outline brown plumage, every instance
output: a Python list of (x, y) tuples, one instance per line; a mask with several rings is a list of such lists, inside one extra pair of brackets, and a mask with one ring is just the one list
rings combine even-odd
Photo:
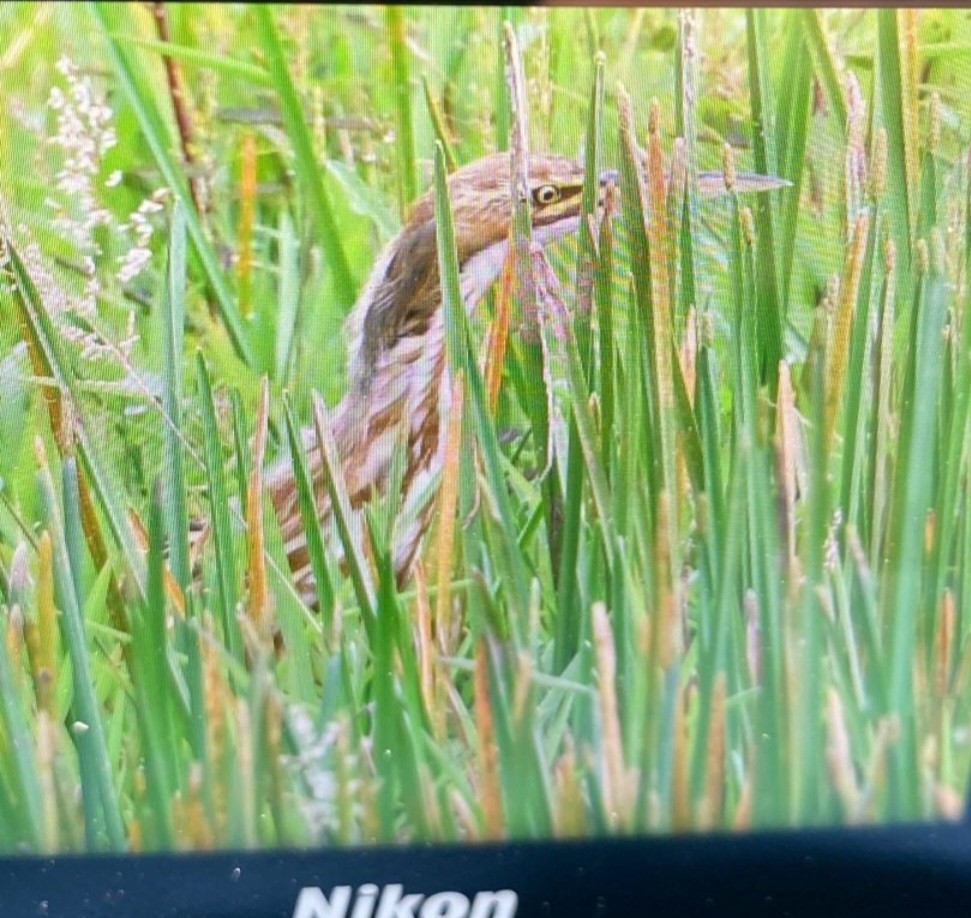
[[(348, 321), (351, 341), (347, 394), (331, 413), (330, 419), (351, 504), (355, 511), (373, 495), (385, 492), (395, 444), (405, 441), (407, 464), (402, 490), (402, 520), (410, 520), (395, 533), (394, 558), (399, 581), (407, 576), (434, 506), (434, 484), (441, 469), (445, 421), (445, 394), (448, 388), (434, 212), (434, 193), (430, 191), (415, 202), (401, 231), (379, 256), (368, 282)], [(454, 217), (463, 298), (469, 310), (480, 300), (500, 271), (504, 260), (512, 209), (509, 154), (494, 154), (460, 168), (447, 179)], [(535, 155), (530, 158), (529, 178), (534, 235), (541, 244), (578, 226), (583, 175), (582, 165), (561, 156)], [(268, 475), (269, 490), (281, 527), (287, 555), (297, 588), (306, 601), (313, 602), (316, 596), (291, 464), (283, 459)], [(304, 433), (320, 524), (332, 549), (340, 550), (334, 533), (316, 437), (310, 429)]]
[[(393, 453), (398, 442), (406, 443), (407, 467), (402, 486), (402, 508), (393, 546), (395, 566), (400, 583), (406, 578), (433, 510), (435, 485), (442, 466), (448, 384), (444, 342), (442, 299), (439, 282), (433, 192), (429, 191), (415, 202), (402, 230), (381, 254), (349, 319), (350, 338), (349, 389), (329, 418), (352, 508), (356, 511), (374, 494), (382, 494), (387, 486)], [(509, 154), (489, 155), (457, 170), (447, 179), (453, 211), (463, 299), (468, 310), (475, 306), (497, 277), (505, 259), (512, 209)], [(529, 159), (529, 187), (534, 239), (541, 244), (578, 229), (584, 167), (571, 159), (553, 155), (532, 155)], [(292, 467), (283, 459), (268, 475), (269, 490), (280, 523), (288, 559), (297, 588), (307, 603), (317, 601)], [(319, 522), (332, 549), (339, 552), (315, 434), (310, 430), (304, 432)], [(710, 173), (698, 177), (702, 195), (723, 192), (722, 176)], [(601, 195), (617, 174), (605, 173), (601, 179)], [(758, 182), (779, 182), (758, 177), (744, 177)]]

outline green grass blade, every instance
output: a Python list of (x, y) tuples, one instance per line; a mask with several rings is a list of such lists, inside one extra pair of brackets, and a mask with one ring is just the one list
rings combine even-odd
[[(779, 299), (774, 220), (772, 205), (774, 196), (760, 194), (754, 199), (756, 232), (760, 243), (760, 256), (756, 265), (759, 302), (758, 329), (760, 361), (759, 376), (774, 389), (780, 360), (783, 354), (783, 336), (786, 325), (784, 305)], [(746, 12), (750, 96), (753, 126), (753, 146), (756, 172), (762, 175), (778, 175), (778, 164), (774, 150), (775, 128), (773, 120), (775, 110), (768, 70), (769, 54), (766, 11), (749, 8)]]
[[(20, 312), (21, 325), (26, 341), (36, 355), (46, 378), (55, 380), (61, 393), (73, 393), (77, 381), (64, 354), (59, 334), (27, 268), (11, 240), (7, 240), (7, 250), (14, 283), (15, 302)], [(93, 445), (83, 413), (76, 412), (73, 418), (71, 434), (85, 474), (107, 518), (109, 526), (117, 546), (125, 559), (137, 590), (144, 592), (144, 562), (135, 549), (136, 542), (125, 510), (119, 503), (118, 496), (105, 463)]]
[(0, 668), (0, 722), (6, 742), (15, 789), (14, 797), (10, 801), (11, 807), (20, 815), (19, 825), (9, 833), (9, 837), (18, 838), (34, 852), (41, 852), (43, 845), (42, 812), (42, 801), (33, 738), (22, 704), (21, 694), (17, 688), (11, 659), (8, 650), (6, 635), (11, 625), (8, 615), (1, 615), (0, 620)]
[(196, 357), (197, 399), (202, 423), (209, 508), (209, 520), (213, 530), (219, 609), (224, 641), (231, 655), (241, 666), (244, 662), (242, 638), (236, 616), (238, 601), (237, 569), (229, 507), (229, 496), (226, 483), (222, 450), (218, 429), (210, 375), (203, 356), (200, 352)]
[(332, 209), (315, 156), (312, 141), (296, 90), (291, 79), (278, 33), (273, 20), (274, 13), (269, 7), (257, 6), (253, 11), (257, 22), (259, 39), (267, 61), (267, 68), (279, 99), (284, 120), (295, 154), (295, 167), (301, 186), (306, 194), (317, 225), (318, 237), (328, 264), (334, 276), (334, 288), (337, 305), (346, 312), (354, 303), (356, 286), (341, 242), (342, 234)]
[[(889, 709), (899, 715), (903, 732), (902, 742), (891, 757), (896, 785), (892, 810), (900, 814), (913, 811), (916, 766), (913, 675), (925, 521), (931, 500), (934, 470), (926, 458), (936, 453), (938, 415), (935, 408), (939, 394), (942, 333), (948, 284), (934, 264), (929, 277), (916, 341), (913, 396), (904, 406), (900, 444), (901, 459), (894, 484), (893, 537), (890, 569), (892, 586), (891, 600), (892, 620), (889, 647)], [(941, 256), (935, 251), (935, 261)]]
[[(442, 280), (443, 305), (446, 331), (446, 347), (449, 369), (452, 376), (462, 373), (469, 384), (475, 431), (484, 462), (487, 480), (498, 515), (502, 534), (501, 544), (497, 546), (508, 578), (507, 585), (511, 591), (510, 617), (514, 626), (521, 628), (524, 615), (529, 606), (529, 590), (525, 572), (517, 546), (516, 528), (500, 461), (500, 454), (494, 421), (487, 407), (482, 378), (471, 347), (463, 298), (461, 292), (454, 226), (448, 188), (444, 151), (439, 144), (436, 148), (435, 171), (435, 204), (439, 269)], [(470, 468), (465, 474), (473, 474)]]
[(288, 380), (292, 360), (294, 341), (297, 328), (300, 309), (300, 276), (298, 260), (299, 256), (298, 245), (292, 219), (287, 211), (283, 211), (280, 218), (279, 231), (279, 247), (280, 257), (278, 291), (279, 312), (277, 318), (274, 354), (275, 379), (282, 384)]
[(885, 9), (877, 12), (878, 61), (879, 100), (879, 120), (887, 132), (887, 207), (900, 263), (900, 290), (906, 295), (909, 288), (908, 281), (913, 227), (911, 197), (917, 194), (917, 187), (911, 187), (908, 160), (917, 153), (907, 148), (914, 140), (907, 135), (908, 109), (909, 104), (900, 52), (897, 10)]
[(427, 77), (423, 76), (422, 81), (423, 92), (430, 120), (431, 120), (436, 140), (442, 145), (446, 159), (447, 168), (450, 174), (458, 168), (458, 162), (449, 139), (441, 110), (434, 97)]
[(784, 310), (789, 308), (792, 276), (799, 218), (802, 207), (802, 190), (806, 174), (806, 154), (809, 137), (812, 83), (812, 63), (805, 51), (802, 23), (802, 11), (793, 10), (788, 13), (785, 60), (796, 60), (791, 77), (783, 82), (778, 95), (779, 113), (776, 120), (777, 140), (778, 174), (792, 182), (792, 188), (784, 192), (781, 201), (780, 254), (777, 262), (780, 266), (779, 293)]
[(135, 112), (144, 137), (167, 184), (184, 209), (188, 231), (205, 273), (207, 281), (215, 297), (220, 316), (240, 359), (249, 366), (253, 363), (251, 348), (235, 300), (225, 280), (223, 271), (211, 242), (206, 236), (192, 202), (187, 182), (180, 167), (170, 153), (168, 133), (155, 105), (153, 94), (148, 91), (146, 80), (115, 38), (111, 23), (114, 17), (104, 3), (94, 2), (87, 6), (104, 33), (115, 71), (128, 100)]
[(405, 17), (405, 8), (398, 6), (390, 6), (385, 8), (385, 21), (391, 52), (391, 69), (392, 87), (395, 103), (397, 129), (395, 134), (397, 146), (401, 212), (402, 219), (418, 192), (415, 144), (412, 113), (410, 76)]
[(164, 289), (161, 315), (165, 386), (163, 391), (162, 406), (166, 421), (163, 428), (165, 458), (164, 467), (164, 511), (168, 533), (171, 568), (188, 601), (191, 599), (188, 548), (188, 513), (185, 500), (186, 488), (183, 455), (182, 411), (184, 330), (186, 318), (186, 232), (185, 211), (177, 201), (172, 213), (167, 268), (167, 282)]
[(513, 273), (512, 302), (515, 306), (514, 321), (522, 321), (522, 332), (509, 340), (509, 350), (522, 369), (519, 396), (530, 423), (537, 466), (542, 470), (542, 498), (551, 566), (556, 571), (559, 567), (561, 534), (562, 494), (557, 465), (552, 461), (551, 418), (552, 394), (548, 388), (548, 356), (544, 351), (536, 284), (533, 276), (531, 251), (534, 242), (528, 173), (528, 113), (525, 80), (517, 36), (511, 23), (505, 22), (503, 34), (507, 96), (511, 128), (510, 188), (513, 208), (510, 242)]
[(823, 9), (806, 9), (802, 11), (804, 32), (808, 48), (814, 62), (815, 68), (832, 110), (834, 122), (841, 132), (845, 132), (847, 121), (847, 108), (844, 94), (837, 71), (834, 57), (822, 21)]
[(167, 606), (163, 583), (164, 548), (163, 511), (157, 489), (151, 506), (147, 598), (142, 608), (132, 611), (132, 677), (137, 715), (142, 738), (147, 774), (147, 793), (151, 803), (151, 824), (154, 829), (154, 843), (162, 847), (172, 846), (175, 836), (172, 814), (172, 796), (178, 773), (177, 761), (179, 746), (173, 727), (172, 712), (168, 688), (170, 678), (167, 658), (169, 642), (166, 633)]
[(109, 37), (114, 40), (138, 48), (153, 51), (164, 57), (169, 57), (239, 80), (259, 85), (271, 85), (270, 77), (266, 70), (253, 64), (205, 51), (198, 48), (150, 39), (142, 39), (120, 32), (110, 32)]
[(331, 503), (335, 523), (339, 535), (358, 602), (362, 610), (369, 635), (373, 642), (376, 626), (376, 594), (360, 537), (360, 528), (357, 524), (345, 483), (343, 470), (333, 433), (329, 425), (327, 411), (320, 397), (314, 394), (314, 427), (322, 460), (323, 477)]
[[(592, 338), (590, 324), (598, 259), (592, 225), (595, 217), (600, 184), (605, 61), (601, 54), (595, 62), (595, 72), (588, 115), (582, 209), (576, 282), (576, 313), (574, 319), (574, 332), (579, 359), (586, 383), (573, 394), (586, 404), (592, 371)], [(557, 609), (554, 665), (557, 672), (562, 671), (576, 653), (580, 638), (577, 592), (577, 563), (580, 537), (583, 485), (583, 449), (575, 416), (571, 421), (567, 458), (563, 528), (560, 546), (560, 566), (557, 577)]]
[(73, 672), (73, 700), (77, 721), (73, 733), (79, 757), (84, 763), (82, 778), (86, 775), (91, 782), (82, 788), (89, 825), (104, 825), (109, 850), (122, 851), (127, 847), (123, 822), (114, 783), (99, 701), (96, 696), (78, 590), (84, 562), (80, 537), (80, 510), (78, 504), (77, 466), (72, 458), (67, 458), (63, 465), (63, 525), (57, 509), (57, 498), (49, 471), (45, 467), (40, 474), (40, 486), (48, 516), (54, 548), (54, 570), (58, 604), (62, 611), (61, 625)]
[(332, 634), (335, 596), (332, 576), (328, 567), (321, 529), (317, 516), (311, 478), (302, 446), (301, 437), (293, 417), (290, 405), (286, 403), (285, 410), (289, 449), (297, 487), (300, 510), (306, 536), (308, 553), (318, 595), (318, 601), (324, 620), (325, 631), (328, 635)]

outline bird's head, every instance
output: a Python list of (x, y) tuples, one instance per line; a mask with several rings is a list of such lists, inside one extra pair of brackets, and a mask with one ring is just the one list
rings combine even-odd
[[(400, 233), (378, 265), (352, 318), (352, 337), (360, 341), (365, 384), (380, 353), (404, 336), (423, 334), (441, 302), (438, 271), (434, 188), (416, 200)], [(511, 177), (511, 159), (508, 153), (492, 154), (461, 167), (447, 178), (465, 303), (471, 309), (498, 275), (504, 262), (514, 204)], [(534, 238), (542, 244), (578, 228), (582, 207), (583, 165), (567, 157), (536, 153), (529, 157), (528, 192)], [(608, 185), (616, 181), (616, 172), (605, 172), (600, 179), (600, 204), (605, 200)]]
[[(456, 170), (447, 180), (453, 212), (459, 263), (507, 238), (514, 206), (511, 183), (511, 158), (509, 153), (497, 153), (486, 156)], [(550, 154), (531, 154), (529, 158), (528, 193), (534, 231), (540, 242), (576, 228), (581, 209), (584, 168), (582, 164), (567, 157)], [(408, 221), (409, 227), (425, 224), (434, 219), (434, 191), (421, 198), (414, 207)], [(606, 172), (601, 177), (601, 203), (607, 185), (616, 179), (616, 173)]]

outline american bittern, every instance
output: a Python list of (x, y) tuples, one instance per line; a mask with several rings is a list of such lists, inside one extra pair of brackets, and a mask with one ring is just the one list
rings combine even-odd
[[(379, 256), (365, 288), (350, 317), (351, 354), (348, 393), (331, 414), (330, 420), (351, 505), (355, 509), (387, 487), (396, 444), (403, 443), (408, 464), (402, 480), (402, 516), (412, 521), (395, 535), (394, 562), (399, 581), (406, 577), (433, 511), (432, 487), (444, 461), (444, 418), (447, 388), (442, 296), (439, 281), (433, 192), (428, 192), (415, 203), (401, 231)], [(513, 209), (509, 154), (489, 155), (455, 171), (447, 180), (453, 209), (463, 300), (469, 310), (479, 301), (499, 275), (505, 258)], [(529, 188), (534, 239), (543, 245), (579, 227), (584, 166), (560, 155), (532, 155), (529, 159)], [(270, 472), (268, 483), (295, 583), (305, 601), (314, 602), (316, 594), (292, 466), (285, 459)], [(304, 433), (319, 522), (327, 533), (333, 525), (319, 448), (312, 429)], [(779, 187), (780, 181), (756, 176), (739, 176), (737, 191)], [(720, 173), (699, 175), (699, 192), (715, 195), (725, 190)], [(616, 174), (608, 171), (600, 179), (601, 202)]]

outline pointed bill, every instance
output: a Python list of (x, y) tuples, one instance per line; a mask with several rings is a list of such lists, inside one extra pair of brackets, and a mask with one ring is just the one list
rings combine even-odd
[[(778, 177), (751, 173), (738, 173), (735, 180), (735, 192), (741, 194), (771, 191), (792, 186), (792, 182)], [(718, 170), (698, 173), (698, 193), (704, 197), (716, 197), (729, 193), (724, 181), (723, 173)]]

